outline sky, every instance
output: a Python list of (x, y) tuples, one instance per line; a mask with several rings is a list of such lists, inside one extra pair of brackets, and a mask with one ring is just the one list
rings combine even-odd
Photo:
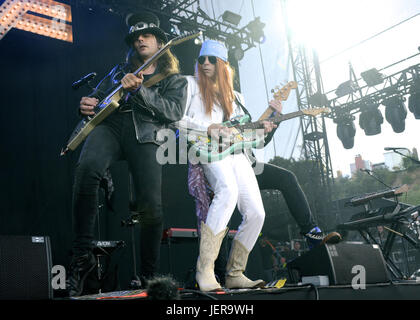
[[(316, 50), (319, 56), (324, 92), (331, 92), (328, 96), (329, 100), (335, 97), (334, 91), (340, 83), (349, 80), (349, 62), (359, 79), (362, 72), (372, 68), (382, 69), (419, 52), (420, 42), (418, 35), (420, 28), (420, 0), (321, 0), (317, 1), (305, 0), (289, 0), (288, 19), (293, 32), (292, 37), (295, 42), (304, 44), (306, 48)], [(247, 107), (254, 119), (258, 119), (267, 107), (268, 100), (272, 98), (271, 90), (276, 86), (281, 86), (294, 79), (288, 57), (287, 42), (280, 0), (237, 0), (228, 2), (223, 0), (201, 0), (200, 7), (212, 17), (218, 17), (227, 9), (243, 16), (238, 27), (243, 27), (255, 17), (259, 17), (266, 25), (264, 29), (266, 38), (265, 42), (247, 51), (239, 64), (241, 87)], [(384, 162), (384, 147), (405, 147), (411, 149), (415, 147), (420, 151), (420, 141), (419, 137), (420, 120), (416, 120), (411, 112), (408, 112), (405, 131), (398, 134), (393, 132), (391, 126), (384, 120), (381, 134), (374, 136), (366, 136), (358, 123), (358, 115), (355, 121), (356, 129), (355, 146), (349, 150), (345, 150), (336, 134), (336, 125), (327, 119), (327, 133), (334, 177), (338, 169), (345, 175), (350, 175), (350, 165), (359, 153), (364, 159), (376, 163)], [(301, 154), (302, 140), (300, 134), (299, 119), (283, 122), (277, 131), (274, 140), (261, 152), (257, 154), (260, 160), (268, 161), (276, 155), (287, 159), (291, 157), (298, 158)], [(420, 62), (420, 55), (383, 71), (384, 75), (390, 75)], [(297, 110), (296, 96), (292, 93), (287, 101), (283, 102), (283, 113), (289, 113)], [(383, 105), (380, 109), (385, 119), (385, 110)]]

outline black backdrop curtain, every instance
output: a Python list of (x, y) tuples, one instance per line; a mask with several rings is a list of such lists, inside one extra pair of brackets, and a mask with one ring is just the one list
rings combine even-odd
[[(0, 216), (0, 235), (42, 235), (51, 237), (53, 264), (68, 265), (72, 238), (71, 198), (74, 168), (81, 148), (63, 158), (59, 155), (71, 132), (79, 120), (77, 109), (81, 97), (89, 93), (91, 89), (84, 87), (74, 92), (70, 85), (87, 73), (94, 72), (98, 74), (94, 84), (107, 74), (114, 65), (124, 60), (127, 49), (124, 38), (127, 32), (123, 17), (84, 6), (74, 6), (72, 10), (73, 44), (19, 30), (13, 28), (0, 42), (1, 80), (0, 137), (1, 141)], [(121, 219), (128, 218), (128, 189), (127, 166), (124, 161), (112, 167), (115, 189), (114, 212), (102, 208), (99, 215), (101, 240), (124, 240), (128, 246), (120, 252), (120, 274), (122, 287), (126, 287), (132, 272), (132, 263), (130, 230), (120, 225)], [(165, 227), (195, 227), (194, 205), (186, 190), (186, 166), (169, 166), (164, 169), (165, 176), (176, 175), (174, 179), (165, 179), (164, 185)]]
[[(124, 61), (127, 49), (124, 39), (127, 29), (123, 18), (103, 10), (82, 5), (72, 5), (73, 44), (67, 42), (13, 29), (0, 41), (0, 91), (0, 118), (1, 122), (0, 133), (1, 148), (0, 167), (0, 235), (50, 236), (51, 240), (53, 264), (68, 266), (72, 239), (72, 222), (71, 205), (73, 174), (81, 147), (64, 157), (59, 155), (71, 132), (80, 119), (77, 112), (80, 98), (91, 91), (87, 86), (75, 91), (70, 87), (72, 83), (90, 72), (97, 72), (94, 85), (108, 73), (114, 65)], [(120, 161), (111, 168), (115, 190), (112, 211), (105, 206), (100, 209), (96, 235), (98, 240), (124, 240), (127, 246), (116, 253), (118, 262), (121, 287), (126, 290), (133, 273), (133, 262), (131, 250), (131, 230), (121, 226), (121, 221), (129, 216), (128, 206), (129, 188), (127, 163)], [(196, 228), (194, 203), (187, 190), (187, 167), (183, 165), (168, 165), (163, 168), (164, 227)], [(181, 257), (175, 253), (175, 261), (170, 261), (168, 248), (162, 248), (161, 272), (166, 273), (177, 267), (182, 277), (194, 266), (197, 255), (195, 245), (190, 249), (181, 251)], [(172, 49), (180, 60), (181, 70), (184, 74), (192, 74), (199, 48), (190, 41)], [(232, 227), (237, 226), (241, 217), (236, 213), (236, 223), (231, 223)], [(139, 239), (138, 228), (134, 228), (135, 240)], [(100, 204), (105, 203), (103, 196)]]

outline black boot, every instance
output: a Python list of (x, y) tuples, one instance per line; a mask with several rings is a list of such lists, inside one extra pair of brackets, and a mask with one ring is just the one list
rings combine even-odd
[(68, 277), (66, 283), (66, 287), (70, 297), (76, 297), (82, 295), (84, 287), (85, 281), (90, 272), (95, 268), (96, 262), (95, 258), (92, 252), (87, 253), (79, 256), (74, 256), (70, 264), (70, 268)]
[(159, 267), (160, 247), (163, 229), (163, 224), (161, 223), (151, 225), (142, 225), (140, 232), (140, 248), (141, 268), (141, 272), (142, 282), (144, 283), (156, 276), (157, 271)]

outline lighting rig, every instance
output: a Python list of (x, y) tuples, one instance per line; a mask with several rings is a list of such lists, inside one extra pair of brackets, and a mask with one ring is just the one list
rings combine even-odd
[[(405, 129), (405, 120), (409, 111), (413, 113), (416, 119), (420, 119), (420, 64), (416, 64), (405, 69), (388, 76), (381, 74), (377, 69), (371, 69), (361, 74), (365, 83), (364, 87), (359, 85), (359, 81), (355, 79), (353, 70), (351, 66), (351, 80), (339, 85), (335, 92), (336, 97), (328, 100), (327, 104), (332, 111), (327, 117), (332, 119), (337, 125), (337, 134), (345, 149), (351, 149), (354, 145), (355, 128), (354, 123), (355, 118), (354, 115), (360, 113), (359, 120), (359, 125), (364, 131), (367, 136), (377, 135), (381, 133), (381, 126), (384, 122), (384, 118), (380, 110), (381, 105), (385, 107), (385, 120), (392, 126), (394, 133), (402, 133)], [(406, 105), (408, 95), (408, 111)]]
[(77, 5), (85, 5), (93, 7), (98, 7), (105, 10), (124, 17), (131, 12), (146, 10), (154, 13), (160, 17), (161, 23), (161, 28), (171, 37), (175, 37), (193, 31), (202, 31), (203, 35), (203, 40), (208, 39), (215, 39), (226, 43), (232, 56), (238, 61), (243, 58), (244, 52), (256, 46), (256, 43), (261, 43), (264, 39), (264, 34), (263, 29), (265, 25), (258, 17), (241, 28), (237, 27), (242, 17), (234, 12), (226, 11), (218, 18), (211, 18), (200, 6), (200, 0), (156, 0), (152, 1), (148, 0), (139, 1), (127, 0), (79, 0)]

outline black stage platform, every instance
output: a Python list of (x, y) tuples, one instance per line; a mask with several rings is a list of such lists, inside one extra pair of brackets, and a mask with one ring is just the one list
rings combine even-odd
[[(420, 282), (412, 281), (375, 284), (367, 284), (365, 289), (355, 289), (350, 285), (343, 285), (316, 287), (312, 285), (294, 286), (287, 286), (278, 289), (274, 288), (250, 290), (228, 290), (218, 293), (201, 293), (197, 291), (179, 289), (179, 300), (189, 301), (208, 300), (213, 301), (226, 302), (230, 300), (296, 300), (420, 300)], [(83, 296), (72, 299), (77, 301), (88, 300), (100, 300), (104, 301), (117, 300), (149, 300), (146, 290), (135, 290), (133, 291), (122, 291)]]

